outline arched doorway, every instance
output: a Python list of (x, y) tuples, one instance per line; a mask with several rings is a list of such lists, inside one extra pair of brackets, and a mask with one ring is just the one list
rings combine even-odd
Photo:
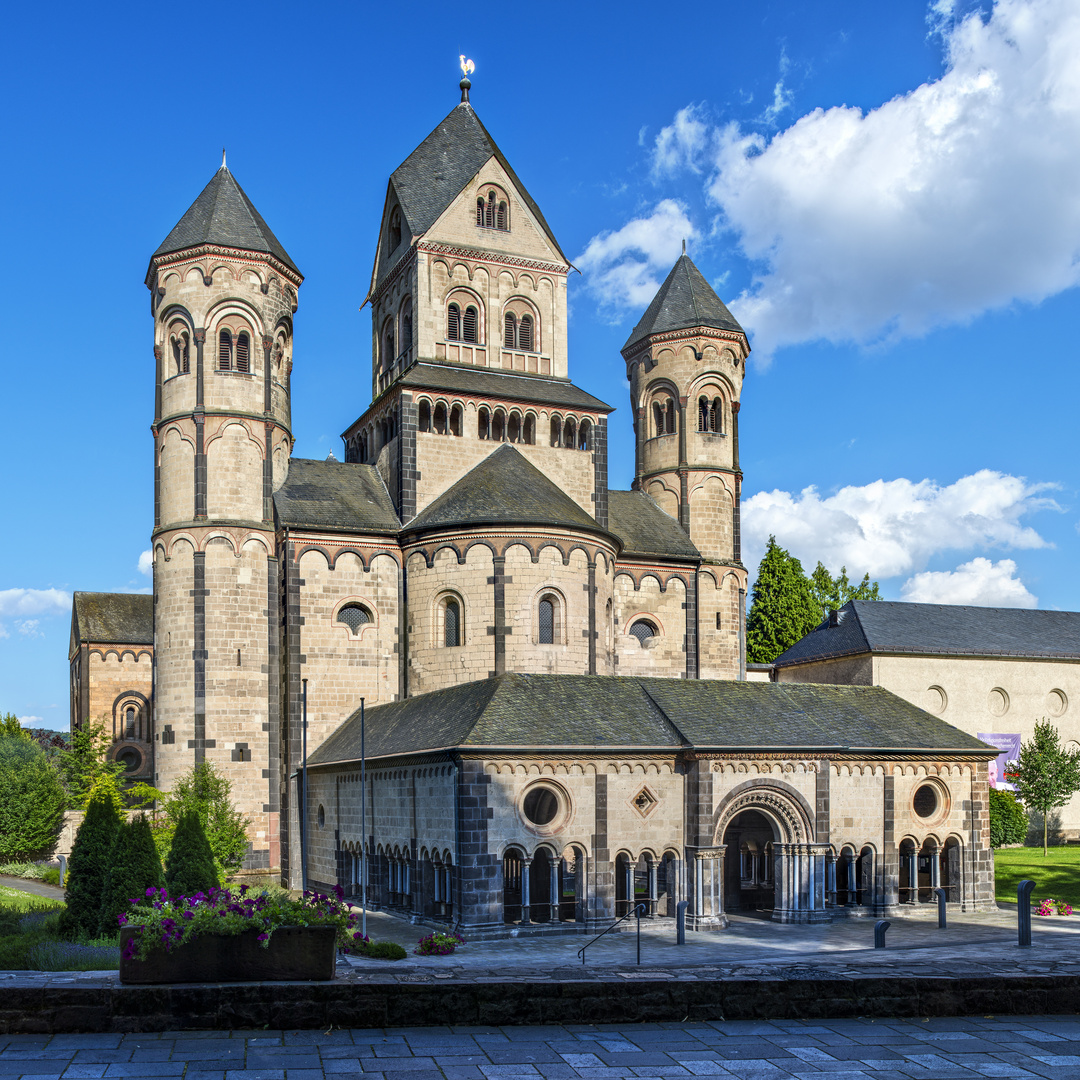
[(915, 904), (918, 900), (918, 866), (919, 858), (918, 849), (913, 840), (906, 838), (900, 843), (899, 850), (898, 898), (899, 904)]
[(663, 917), (675, 918), (677, 914), (677, 905), (680, 899), (679, 878), (679, 856), (676, 852), (669, 850), (664, 852), (657, 869), (657, 893), (658, 897), (657, 914)]
[(563, 852), (559, 867), (559, 921), (564, 922), (585, 922), (587, 915), (587, 876), (584, 850), (577, 846), (570, 846)]
[(521, 922), (523, 913), (523, 886), (525, 863), (522, 853), (513, 848), (504, 854), (503, 865), (503, 922), (509, 924)]
[(757, 810), (747, 809), (735, 816), (727, 826), (722, 841), (725, 847), (724, 892), (724, 908), (727, 913), (755, 914), (770, 917), (776, 905), (775, 886), (774, 844), (779, 838), (778, 831), (769, 817)]
[(956, 837), (948, 837), (942, 850), (940, 872), (941, 878), (940, 885), (946, 889), (947, 903), (963, 903), (963, 884), (962, 871), (963, 867), (962, 846)]

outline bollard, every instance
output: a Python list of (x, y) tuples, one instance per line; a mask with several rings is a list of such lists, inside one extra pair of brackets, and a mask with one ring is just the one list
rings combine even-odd
[(938, 911), (938, 928), (947, 928), (946, 895), (946, 890), (941, 887), (935, 887), (932, 891), (937, 895)]
[(1018, 904), (1018, 943), (1020, 947), (1031, 947), (1032, 942), (1031, 933), (1031, 906), (1030, 899), (1036, 883), (1030, 879), (1022, 879), (1017, 888)]
[(58, 857), (60, 873), (59, 885), (62, 889), (65, 884), (67, 869), (67, 860), (65, 856), (61, 854)]
[(677, 945), (686, 945), (686, 929), (685, 925), (686, 913), (689, 903), (686, 899), (677, 903), (676, 910)]
[(884, 919), (875, 921), (874, 934), (874, 949), (885, 948), (885, 933), (890, 926), (890, 922)]

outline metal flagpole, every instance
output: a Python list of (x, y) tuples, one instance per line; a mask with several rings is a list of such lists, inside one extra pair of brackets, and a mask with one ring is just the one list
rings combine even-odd
[(308, 793), (307, 770), (307, 681), (306, 677), (302, 681), (303, 694), (302, 703), (302, 774), (301, 813), (301, 836), (302, 890), (306, 893), (308, 881), (307, 852), (307, 803)]
[(366, 898), (368, 871), (366, 820), (366, 771), (365, 748), (365, 700), (362, 696), (360, 704), (360, 753), (361, 775), (361, 851), (362, 935), (367, 937), (366, 926), (367, 909)]

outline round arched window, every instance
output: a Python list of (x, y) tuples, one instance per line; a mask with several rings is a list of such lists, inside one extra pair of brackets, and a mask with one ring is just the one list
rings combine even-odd
[(369, 609), (359, 604), (347, 604), (340, 609), (337, 616), (337, 623), (347, 626), (350, 630), (353, 636), (358, 636), (363, 626), (373, 622), (373, 618)]
[(643, 644), (650, 638), (658, 635), (658, 631), (656, 625), (649, 620), (643, 619), (638, 619), (630, 627), (630, 634)]
[(320, 804), (318, 808), (317, 817), (319, 828), (323, 828), (325, 825), (326, 816), (324, 806)]
[(920, 818), (927, 819), (933, 817), (937, 813), (940, 803), (939, 793), (933, 784), (924, 784), (916, 790), (913, 800), (913, 809)]

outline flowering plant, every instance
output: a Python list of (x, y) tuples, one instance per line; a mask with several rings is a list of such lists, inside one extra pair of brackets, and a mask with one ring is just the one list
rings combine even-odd
[(338, 947), (350, 944), (358, 918), (342, 900), (343, 891), (335, 886), (334, 898), (308, 890), (299, 900), (266, 892), (249, 895), (248, 886), (241, 886), (237, 892), (221, 888), (170, 899), (165, 888), (147, 888), (146, 895), (147, 907), (132, 901), (132, 907), (119, 917), (120, 925), (132, 927), (137, 931), (126, 944), (124, 957), (144, 959), (154, 950), (163, 948), (168, 952), (188, 941), (203, 936), (233, 936), (257, 929), (259, 943), (266, 948), (274, 931), (282, 926), (336, 926)]
[(417, 955), (445, 955), (452, 954), (458, 946), (466, 942), (460, 935), (454, 933), (435, 932), (420, 939), (417, 946), (413, 951)]
[(1041, 901), (1036, 913), (1038, 916), (1050, 916), (1056, 913), (1061, 916), (1071, 916), (1073, 912), (1071, 906), (1066, 902), (1048, 898)]

